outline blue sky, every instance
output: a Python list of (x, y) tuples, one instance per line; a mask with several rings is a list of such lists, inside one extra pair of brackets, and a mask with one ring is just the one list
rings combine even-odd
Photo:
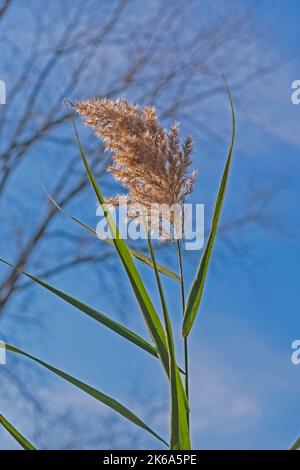
[[(300, 407), (298, 397), (300, 382), (300, 368), (291, 364), (291, 343), (300, 337), (299, 288), (298, 262), (300, 255), (299, 231), (300, 227), (299, 196), (300, 179), (299, 164), (300, 140), (299, 133), (300, 107), (291, 104), (291, 83), (300, 77), (300, 60), (298, 52), (300, 3), (296, 0), (280, 1), (262, 0), (257, 7), (257, 20), (265, 30), (275, 28), (272, 36), (261, 45), (275, 52), (281, 64), (258, 82), (250, 82), (243, 92), (248, 94), (245, 104), (237, 105), (237, 143), (224, 210), (224, 217), (238, 207), (242, 193), (250, 189), (243, 187), (243, 175), (253, 175), (253, 184), (262, 180), (266, 190), (270, 185), (281, 189), (272, 201), (271, 209), (274, 219), (282, 224), (287, 233), (282, 230), (262, 231), (251, 225), (241, 234), (245, 239), (244, 250), (249, 246), (251, 280), (236, 258), (227, 254), (223, 264), (218, 257), (224, 248), (221, 242), (217, 241), (201, 308), (190, 339), (192, 433), (193, 447), (203, 449), (286, 449), (300, 433)], [(43, 325), (39, 334), (30, 323), (25, 335), (18, 336), (18, 345), (120, 400), (147, 418), (150, 404), (167, 403), (167, 385), (156, 361), (101, 327), (37, 287), (34, 291), (34, 310), (42, 315)], [(74, 273), (55, 277), (52, 283), (99, 308), (103, 312), (125, 322), (131, 328), (144, 335), (145, 331), (128, 283), (124, 283), (124, 294), (111, 306), (109, 288), (101, 289), (101, 276), (108, 276), (112, 285), (123, 274), (120, 265), (112, 273), (100, 269), (98, 280), (90, 273), (90, 269), (81, 267)], [(217, 141), (207, 140), (200, 144), (196, 137), (195, 159), (201, 169), (197, 189), (193, 199), (205, 203), (207, 210), (206, 226), (227, 152), (229, 137)], [(48, 401), (49, 410), (66, 410), (70, 405), (86, 414), (88, 423), (93, 426), (102, 419), (106, 412), (97, 402), (59, 380), (52, 378), (45, 382), (43, 373), (40, 378), (31, 380), (38, 395)], [(30, 422), (31, 414), (23, 408), (21, 397), (17, 403), (9, 395), (0, 397), (1, 408), (28, 437), (39, 441)], [(27, 176), (40, 192), (41, 182), (47, 185), (47, 162), (42, 164), (38, 173), (32, 172), (35, 156), (22, 171), (24, 180)], [(175, 332), (180, 332), (180, 313), (173, 281), (166, 281), (167, 296), (174, 312)], [(199, 258), (199, 253), (185, 255), (186, 284), (191, 283)], [(218, 123), (225, 119), (227, 128), (229, 112), (225, 96), (209, 102), (212, 109), (219, 105), (225, 109), (218, 118)], [(0, 448), (15, 448), (14, 442), (0, 429)], [(156, 418), (157, 426), (165, 435), (168, 423), (162, 410)], [(156, 300), (155, 284), (148, 270), (142, 267), (142, 273)], [(14, 340), (7, 316), (2, 323), (3, 332), (13, 344)], [(94, 215), (94, 198), (90, 191), (90, 216)], [(10, 304), (9, 309), (21, 309), (21, 304), (16, 300)], [(142, 390), (145, 385), (152, 400), (144, 399)], [(120, 420), (121, 429), (133, 429), (130, 424)], [(151, 438), (143, 444), (151, 448), (157, 444)], [(8, 253), (0, 248), (0, 255), (9, 259)], [(36, 211), (36, 201), (32, 200), (32, 208)], [(29, 372), (27, 386), (32, 386)], [(244, 259), (244, 251), (236, 256)]]

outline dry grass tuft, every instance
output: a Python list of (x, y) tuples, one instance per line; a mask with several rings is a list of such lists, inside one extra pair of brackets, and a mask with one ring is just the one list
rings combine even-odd
[(149, 107), (141, 108), (123, 99), (113, 101), (106, 99), (91, 99), (77, 104), (77, 111), (85, 120), (85, 124), (94, 128), (96, 134), (103, 139), (106, 149), (112, 152), (112, 165), (107, 168), (113, 175), (128, 191), (127, 196), (109, 198), (107, 202), (116, 206), (125, 202), (131, 206), (143, 206), (147, 214), (153, 204), (172, 206), (176, 204), (182, 205), (187, 197), (193, 190), (196, 172), (188, 173), (188, 168), (191, 163), (192, 141), (189, 136), (181, 143), (178, 123), (174, 123), (168, 132), (159, 123), (155, 108)]

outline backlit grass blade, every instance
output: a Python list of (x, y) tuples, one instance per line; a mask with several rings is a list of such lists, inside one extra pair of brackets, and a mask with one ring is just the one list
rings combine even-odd
[(175, 350), (173, 338), (172, 328), (163, 290), (158, 271), (153, 247), (150, 236), (147, 229), (148, 237), (148, 243), (152, 261), (154, 266), (155, 274), (161, 301), (164, 318), (169, 351), (170, 371), (171, 403), (171, 421), (170, 426), (171, 430), (170, 437), (170, 450), (186, 450), (191, 449), (188, 420), (187, 400), (178, 369), (175, 354)]
[(300, 437), (298, 437), (298, 438), (293, 444), (290, 448), (289, 450), (300, 450)]
[(165, 444), (168, 445), (166, 441), (162, 438), (131, 411), (119, 402), (109, 396), (79, 380), (72, 376), (49, 364), (27, 353), (16, 347), (6, 344), (0, 342), (0, 347), (4, 348), (7, 350), (23, 356), (31, 360), (49, 370), (53, 373), (67, 381), (88, 394), (115, 411), (139, 427), (147, 431)]
[[(3, 417), (5, 416), (0, 415), (0, 422), (3, 426), (20, 445), (26, 450), (37, 450), (25, 437), (21, 435), (19, 431), (8, 421)], [(1, 344), (0, 342), (0, 346), (1, 348)]]
[(225, 193), (231, 163), (235, 137), (235, 115), (232, 97), (230, 91), (226, 82), (225, 81), (226, 88), (229, 98), (232, 115), (232, 134), (231, 143), (227, 160), (224, 170), (214, 210), (211, 228), (208, 240), (198, 267), (198, 269), (189, 294), (186, 306), (182, 332), (184, 337), (187, 337), (190, 332), (198, 311), (203, 292), (206, 277), (212, 250), (217, 230)]
[[(65, 215), (73, 221), (80, 225), (82, 227), (89, 231), (108, 244), (114, 246), (113, 240), (104, 236), (103, 235), (84, 223), (80, 221), (76, 218), (65, 211), (62, 207), (58, 205), (56, 201), (46, 192), (47, 195), (53, 204)], [(153, 264), (150, 258), (142, 253), (132, 248), (128, 247), (131, 255), (135, 258), (152, 268), (153, 268)], [(175, 280), (179, 281), (179, 276), (175, 272), (164, 266), (160, 264), (157, 264), (157, 268), (159, 272)]]
[(153, 340), (166, 373), (169, 375), (169, 360), (168, 347), (165, 333), (162, 325), (140, 276), (134, 263), (129, 250), (124, 240), (120, 238), (119, 232), (106, 206), (105, 201), (94, 177), (82, 148), (76, 127), (73, 121), (76, 138), (79, 150), (88, 175), (100, 205), (101, 205), (113, 238), (114, 245), (118, 253), (127, 274), (140, 307), (147, 328)]
[(28, 273), (17, 268), (10, 263), (0, 258), (0, 262), (1, 262), (17, 270), (32, 280), (56, 295), (62, 299), (76, 308), (110, 329), (138, 346), (152, 355), (158, 358), (158, 354), (155, 348), (149, 343), (141, 337), (130, 330), (126, 328), (117, 322), (114, 321), (100, 312), (92, 308), (75, 298), (59, 290), (47, 283), (35, 277)]

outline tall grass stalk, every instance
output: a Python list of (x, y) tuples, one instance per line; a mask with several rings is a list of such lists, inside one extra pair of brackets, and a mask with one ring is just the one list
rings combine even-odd
[[(226, 189), (232, 157), (235, 135), (235, 117), (232, 99), (228, 86), (225, 82), (231, 108), (232, 124), (232, 134), (230, 147), (217, 198), (213, 215), (210, 233), (186, 301), (185, 288), (182, 246), (180, 240), (175, 240), (177, 252), (179, 274), (175, 273), (167, 267), (157, 263), (150, 233), (154, 226), (146, 224), (150, 257), (130, 247), (120, 236), (119, 231), (109, 211), (108, 203), (117, 204), (114, 197), (105, 199), (89, 165), (74, 124), (75, 135), (80, 155), (92, 188), (103, 211), (113, 239), (103, 239), (110, 244), (119, 258), (131, 286), (151, 341), (150, 342), (124, 326), (110, 319), (110, 317), (33, 275), (21, 270), (23, 274), (42, 287), (110, 330), (159, 361), (166, 374), (170, 395), (170, 426), (168, 438), (162, 437), (131, 410), (113, 398), (50, 364), (12, 345), (0, 344), (9, 351), (30, 360), (83, 391), (145, 431), (172, 450), (187, 450), (191, 448), (191, 427), (189, 377), (188, 337), (196, 318), (203, 292)], [(192, 143), (190, 137), (180, 144), (178, 124), (174, 124), (168, 132), (161, 127), (154, 108), (140, 108), (123, 100), (115, 102), (107, 100), (90, 100), (77, 105), (77, 109), (87, 122), (104, 141), (106, 148), (113, 152), (113, 163), (109, 170), (128, 190), (127, 200), (138, 204), (144, 203), (146, 216), (150, 203), (182, 204), (193, 188), (197, 172), (187, 173), (191, 160)], [(182, 326), (182, 336), (184, 355), (184, 371), (178, 367), (172, 322), (173, 315), (169, 312), (160, 274), (170, 278), (179, 289), (183, 319)], [(146, 288), (134, 260), (153, 269), (160, 299), (163, 322), (152, 301), (150, 293)], [(24, 448), (35, 449), (2, 415), (0, 422)], [(66, 214), (82, 228), (95, 235), (99, 235), (95, 230), (71, 215)], [(17, 270), (11, 263), (1, 259), (0, 262)], [(50, 196), (51, 200), (61, 211), (65, 213)]]
[[(181, 244), (180, 240), (177, 240), (176, 243), (179, 270), (180, 286), (181, 299), (182, 307), (182, 314), (184, 319), (185, 311), (185, 288), (184, 283), (183, 264), (182, 259)], [(189, 372), (188, 349), (188, 338), (183, 336), (184, 348), (184, 359), (185, 381), (185, 387), (187, 399), (189, 400)], [(188, 423), (189, 421), (189, 415), (188, 417)]]

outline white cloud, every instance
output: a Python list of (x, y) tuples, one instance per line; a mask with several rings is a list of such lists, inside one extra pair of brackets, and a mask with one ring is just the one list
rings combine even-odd
[(226, 364), (222, 363), (222, 365), (214, 364), (202, 351), (201, 355), (197, 354), (202, 359), (193, 368), (191, 376), (191, 388), (192, 424), (195, 430), (213, 430), (216, 426), (219, 428), (224, 428), (232, 432), (250, 427), (260, 418), (262, 405), (257, 397), (246, 390), (245, 384), (240, 383), (238, 379), (239, 375), (237, 370), (231, 369)]

